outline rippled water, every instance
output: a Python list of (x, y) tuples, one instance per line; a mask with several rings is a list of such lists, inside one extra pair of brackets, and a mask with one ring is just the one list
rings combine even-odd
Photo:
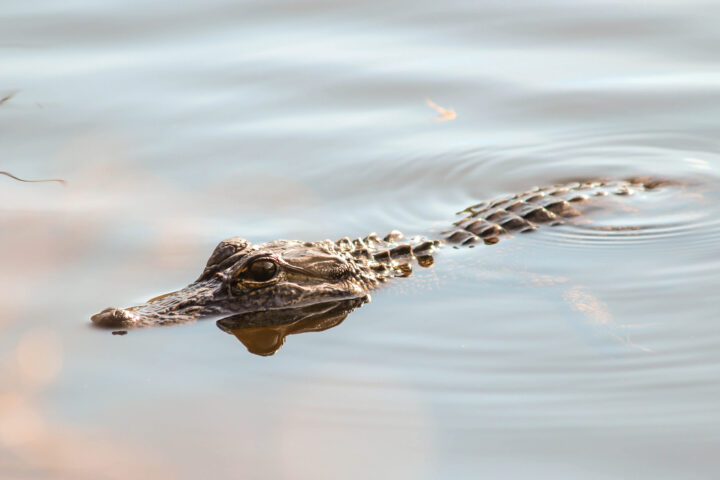
[[(577, 2), (307, 2), (91, 2), (5, 2), (0, 26), (0, 146), (0, 169), (24, 178), (63, 178), (68, 185), (22, 183), (0, 176), (0, 473), (7, 478), (624, 478), (716, 478), (720, 431), (719, 280), (720, 260), (720, 5), (703, 1)], [(373, 294), (373, 300), (330, 331), (293, 335), (273, 357), (258, 357), (211, 322), (115, 335), (89, 328), (89, 316), (109, 305), (132, 305), (195, 280), (217, 241), (237, 234), (258, 243), (277, 238), (320, 239), (399, 230), (416, 235), (440, 231), (454, 221), (453, 213), (483, 199), (560, 182), (599, 177), (622, 178), (639, 175), (676, 180), (677, 186), (622, 199), (575, 222), (473, 249), (442, 249), (432, 266)]]

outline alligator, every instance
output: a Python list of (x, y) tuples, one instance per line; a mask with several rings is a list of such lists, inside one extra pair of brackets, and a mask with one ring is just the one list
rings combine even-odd
[(263, 355), (273, 354), (288, 334), (329, 328), (341, 322), (350, 311), (369, 301), (371, 292), (392, 278), (410, 276), (413, 263), (425, 268), (433, 264), (435, 251), (447, 245), (472, 247), (476, 244), (493, 245), (503, 236), (534, 231), (541, 225), (558, 225), (570, 218), (578, 216), (599, 197), (612, 195), (625, 196), (654, 190), (672, 182), (643, 178), (631, 178), (624, 180), (588, 180), (539, 188), (478, 203), (456, 213), (461, 217), (435, 239), (418, 236), (407, 238), (399, 231), (393, 231), (381, 239), (375, 232), (363, 238), (317, 241), (277, 240), (255, 245), (243, 238), (235, 237), (224, 240), (217, 245), (198, 279), (183, 289), (153, 298), (144, 304), (127, 308), (107, 308), (90, 318), (96, 326), (123, 330), (114, 332), (124, 334), (126, 329), (183, 324), (203, 318), (215, 317), (219, 328), (238, 337), (250, 350)]

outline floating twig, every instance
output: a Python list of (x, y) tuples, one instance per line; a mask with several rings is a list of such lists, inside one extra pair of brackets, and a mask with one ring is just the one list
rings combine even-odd
[(0, 99), (0, 105), (1, 105), (11, 99), (15, 94), (16, 93), (11, 93), (1, 98)]
[(22, 182), (34, 183), (49, 182), (56, 182), (66, 186), (66, 181), (62, 179), (47, 179), (33, 180), (23, 179), (16, 176), (8, 172), (4, 171), (0, 171), (0, 175), (1, 174)]

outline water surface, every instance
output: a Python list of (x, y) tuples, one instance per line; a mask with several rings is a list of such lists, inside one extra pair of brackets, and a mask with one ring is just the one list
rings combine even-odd
[[(494, 478), (715, 478), (720, 444), (719, 386), (720, 162), (720, 8), (716, 2), (492, 2), (232, 2), (216, 0), (183, 6), (169, 2), (78, 2), (8, 2), (0, 18), (0, 98), (13, 95), (0, 105), (0, 168), (24, 178), (63, 178), (68, 185), (22, 183), (0, 176), (0, 471), (9, 478)], [(109, 305), (127, 306), (183, 286), (196, 278), (218, 240), (235, 235), (260, 243), (277, 238), (330, 239), (398, 229), (410, 234), (429, 234), (451, 224), (454, 212), (483, 199), (568, 180), (639, 175), (680, 180), (683, 186), (635, 196), (585, 222), (548, 229), (486, 247), (441, 251), (433, 267), (394, 282), (333, 330), (291, 336), (274, 357), (255, 356), (211, 322), (113, 336), (89, 327), (89, 316)], [(457, 115), (443, 122), (427, 99)]]

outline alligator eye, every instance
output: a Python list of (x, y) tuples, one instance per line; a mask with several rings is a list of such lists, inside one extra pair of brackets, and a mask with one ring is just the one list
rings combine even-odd
[(270, 280), (277, 274), (278, 268), (277, 264), (274, 261), (266, 259), (260, 259), (251, 263), (245, 273), (245, 277), (249, 280), (257, 282), (265, 282)]

